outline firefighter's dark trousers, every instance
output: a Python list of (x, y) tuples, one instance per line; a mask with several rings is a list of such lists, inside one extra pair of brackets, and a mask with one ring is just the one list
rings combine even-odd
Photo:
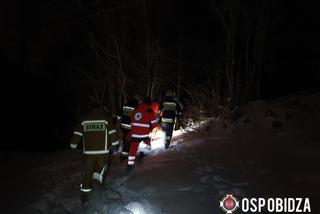
[(108, 157), (108, 154), (92, 154), (88, 155), (83, 155), (83, 177), (81, 187), (81, 191), (82, 197), (88, 195), (92, 189), (93, 178), (96, 181), (101, 184), (103, 183), (103, 179), (104, 173), (106, 170), (106, 165)]
[(161, 122), (161, 126), (163, 131), (165, 132), (165, 137), (166, 143), (168, 146), (171, 142), (172, 137), (174, 128), (174, 124), (176, 123), (173, 122)]
[(128, 129), (122, 128), (123, 136), (123, 144), (122, 151), (121, 155), (127, 157), (129, 154), (130, 150), (130, 146), (131, 144), (129, 139), (128, 138), (128, 134), (130, 130), (131, 129)]

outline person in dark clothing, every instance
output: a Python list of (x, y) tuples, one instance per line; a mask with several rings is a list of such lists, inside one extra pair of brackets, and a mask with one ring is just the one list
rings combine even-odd
[(113, 123), (112, 117), (105, 112), (102, 108), (94, 108), (91, 112), (81, 119), (74, 131), (70, 146), (72, 149), (76, 149), (79, 143), (82, 142), (83, 146), (83, 170), (84, 174), (82, 180), (81, 187), (80, 185), (82, 203), (86, 203), (89, 199), (89, 194), (92, 189), (92, 182), (97, 181), (99, 185), (102, 185), (104, 176), (104, 174), (109, 166), (107, 166), (108, 155), (111, 150), (116, 150), (118, 146), (119, 142), (116, 130)]
[(131, 128), (131, 121), (130, 116), (132, 112), (136, 109), (140, 101), (140, 96), (136, 94), (127, 102), (127, 103), (122, 106), (122, 111), (120, 119), (120, 124), (123, 135), (122, 140), (123, 143), (122, 150), (120, 157), (120, 160), (124, 160), (128, 158), (129, 153), (130, 149), (130, 141), (128, 138), (128, 133), (130, 132)]
[(161, 124), (162, 129), (165, 131), (165, 149), (168, 149), (170, 145), (172, 137), (173, 132), (178, 115), (183, 111), (183, 107), (181, 103), (177, 97), (175, 97), (175, 95), (173, 91), (170, 90), (166, 92), (166, 96), (162, 101), (160, 106)]

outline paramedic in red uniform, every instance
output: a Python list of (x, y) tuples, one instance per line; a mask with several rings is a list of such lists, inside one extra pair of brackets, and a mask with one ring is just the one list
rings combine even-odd
[(150, 139), (149, 135), (152, 130), (157, 126), (157, 120), (154, 112), (151, 107), (151, 99), (149, 98), (145, 98), (143, 102), (140, 104), (138, 106), (131, 114), (131, 132), (130, 130), (131, 141), (130, 154), (129, 152), (127, 171), (128, 173), (132, 171), (133, 170), (139, 144), (143, 141), (145, 144), (150, 146), (151, 147), (150, 143)]

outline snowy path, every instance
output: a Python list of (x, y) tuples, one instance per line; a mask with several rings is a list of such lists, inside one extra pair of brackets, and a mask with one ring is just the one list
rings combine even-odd
[[(228, 192), (242, 197), (255, 195), (262, 197), (268, 195), (279, 196), (290, 196), (295, 195), (301, 197), (307, 196), (313, 198), (311, 203), (320, 198), (316, 190), (319, 186), (319, 169), (315, 163), (319, 162), (318, 152), (315, 145), (319, 145), (320, 136), (311, 134), (319, 130), (315, 127), (290, 131), (286, 130), (261, 130), (240, 126), (233, 130), (223, 129), (219, 121), (212, 121), (210, 127), (204, 126), (202, 130), (181, 135), (177, 135), (174, 140), (175, 147), (165, 151), (159, 146), (140, 163), (136, 163), (136, 167), (132, 174), (126, 176), (126, 162), (121, 162), (117, 156), (113, 160), (111, 169), (103, 188), (92, 191), (92, 200), (85, 209), (80, 208), (79, 191), (79, 186), (81, 178), (81, 152), (66, 151), (34, 156), (33, 161), (38, 163), (36, 167), (25, 174), (26, 185), (30, 184), (30, 180), (37, 184), (33, 191), (35, 194), (31, 195), (27, 207), (22, 203), (18, 204), (16, 213), (32, 214), (43, 213), (57, 214), (72, 213), (101, 213), (105, 214), (112, 213), (157, 214), (163, 213), (182, 214), (223, 213), (218, 206), (219, 200)], [(287, 152), (289, 146), (291, 152)]]
[[(37, 168), (33, 173), (38, 174), (42, 177), (42, 193), (40, 199), (32, 204), (32, 214), (36, 210), (40, 213), (62, 213), (132, 213), (136, 214), (151, 213), (205, 213), (220, 212), (218, 205), (219, 199), (227, 193), (231, 192), (235, 194), (245, 195), (244, 190), (248, 183), (230, 176), (232, 173), (227, 170), (221, 165), (214, 163), (210, 158), (214, 158), (216, 154), (211, 152), (207, 153), (201, 151), (204, 149), (208, 151), (214, 151), (214, 142), (217, 141), (225, 142), (227, 138), (204, 138), (199, 141), (199, 137), (195, 136), (188, 136), (177, 136), (173, 141), (174, 147), (166, 151), (159, 147), (146, 157), (144, 159), (142, 163), (137, 163), (134, 172), (128, 176), (126, 174), (126, 162), (121, 162), (116, 156), (112, 162), (112, 167), (103, 188), (94, 190), (92, 194), (92, 199), (89, 205), (86, 209), (81, 209), (79, 205), (79, 184), (81, 176), (79, 172), (80, 168), (80, 152), (73, 153), (70, 151), (61, 152), (45, 158), (43, 165), (53, 166), (48, 168), (44, 167)], [(201, 142), (206, 140), (212, 142), (213, 147), (209, 147)]]

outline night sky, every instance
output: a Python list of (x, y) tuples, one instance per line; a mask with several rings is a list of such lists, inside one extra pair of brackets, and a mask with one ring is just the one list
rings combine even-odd
[[(221, 58), (221, 51), (224, 47), (222, 42), (226, 37), (220, 17), (214, 11), (211, 0), (197, 1), (184, 1), (156, 0), (148, 1), (147, 8), (147, 22), (141, 11), (141, 3), (126, 1), (91, 1), (85, 0), (79, 1), (63, 0), (49, 1), (30, 0), (18, 2), (9, 1), (1, 3), (0, 18), (1, 57), (4, 62), (1, 69), (3, 74), (9, 74), (2, 78), (2, 85), (6, 85), (4, 91), (3, 104), (19, 118), (23, 127), (21, 132), (24, 139), (16, 143), (8, 143), (2, 142), (1, 148), (34, 150), (33, 146), (25, 146), (25, 141), (33, 141), (35, 145), (47, 144), (38, 150), (51, 150), (67, 148), (72, 127), (80, 114), (77, 108), (82, 97), (78, 92), (79, 85), (74, 81), (74, 71), (77, 66), (87, 68), (97, 64), (97, 60), (90, 49), (89, 41), (91, 33), (95, 35), (102, 41), (108, 35), (118, 36), (129, 42), (125, 44), (128, 51), (134, 56), (143, 41), (144, 29), (147, 25), (152, 38), (158, 41), (167, 56), (177, 59), (179, 56), (184, 61), (191, 64), (206, 65)], [(264, 69), (262, 76), (262, 91), (261, 98), (268, 99), (279, 97), (294, 93), (310, 93), (319, 90), (320, 72), (320, 27), (319, 23), (320, 17), (316, 1), (279, 1), (271, 0), (268, 8), (271, 24), (268, 30), (265, 44)], [(186, 73), (201, 72), (195, 68), (185, 65)], [(237, 1), (243, 4), (252, 7), (248, 1)], [(223, 8), (221, 1), (215, 1), (218, 7)], [(194, 83), (203, 81), (195, 78)], [(93, 69), (100, 70), (99, 65)], [(186, 88), (193, 82), (185, 84)], [(113, 10), (109, 8), (120, 7)], [(118, 7), (122, 4), (127, 6)]]

